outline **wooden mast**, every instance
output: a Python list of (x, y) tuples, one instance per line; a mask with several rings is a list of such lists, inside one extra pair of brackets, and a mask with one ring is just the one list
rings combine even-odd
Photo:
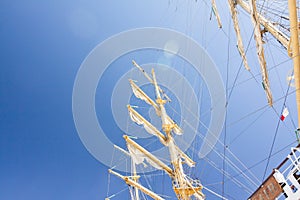
[(167, 101), (162, 99), (160, 93), (155, 74), (154, 69), (152, 69), (152, 73), (153, 81), (155, 87), (156, 97), (156, 103), (159, 105), (161, 113), (162, 127), (166, 135), (166, 142), (169, 149), (170, 156), (171, 160), (171, 163), (173, 167), (173, 171), (174, 177), (172, 182), (173, 186), (173, 189), (176, 194), (178, 199), (181, 200), (189, 200), (192, 195), (194, 195), (197, 199), (201, 200), (205, 199), (205, 195), (202, 192), (202, 185), (193, 186), (186, 178), (186, 176), (183, 171), (181, 156), (176, 147), (174, 139), (172, 135), (172, 131), (174, 128), (174, 124), (170, 123), (171, 122), (167, 120), (167, 113), (165, 109), (164, 105)]
[[(130, 186), (134, 187), (135, 197), (138, 200), (139, 190), (155, 199), (163, 199), (156, 194), (138, 183), (138, 177), (136, 171), (135, 164), (140, 163), (140, 161), (134, 159), (139, 159), (144, 160), (144, 159), (154, 167), (166, 171), (173, 181), (173, 188), (178, 198), (182, 200), (188, 200), (192, 195), (200, 200), (204, 199), (205, 197), (201, 191), (203, 187), (200, 183), (198, 184), (189, 181), (183, 171), (182, 165), (183, 161), (191, 167), (195, 167), (195, 162), (186, 155), (174, 142), (171, 131), (175, 133), (181, 132), (181, 128), (168, 116), (164, 106), (165, 100), (161, 98), (159, 87), (156, 81), (154, 71), (152, 71), (153, 80), (145, 71), (136, 64), (140, 70), (142, 70), (144, 74), (148, 76), (148, 80), (154, 84), (157, 98), (155, 102), (149, 97), (131, 80), (129, 80), (136, 97), (143, 100), (154, 107), (158, 116), (160, 116), (163, 122), (163, 129), (166, 134), (165, 135), (158, 130), (135, 110), (129, 105), (127, 106), (131, 119), (139, 125), (143, 125), (147, 132), (154, 135), (159, 139), (161, 143), (169, 148), (173, 169), (169, 167), (145, 149), (136, 143), (127, 136), (124, 136), (128, 149), (130, 153), (116, 146), (116, 147), (127, 155), (130, 154), (133, 162), (133, 176), (124, 176), (111, 170), (108, 171), (124, 180)], [(176, 181), (176, 187), (174, 184)]]
[(298, 118), (298, 129), (300, 126), (300, 78), (300, 65), (299, 46), (299, 35), (298, 31), (299, 29), (296, 5), (296, 0), (288, 0), (289, 11), (290, 21), (291, 42), (292, 52), (292, 56), (294, 64), (294, 72), (296, 91), (296, 99)]
[(124, 176), (110, 169), (109, 168), (109, 173), (110, 173), (124, 180), (127, 184), (137, 188), (154, 199), (157, 200), (164, 200), (164, 199), (156, 194), (150, 190), (146, 188), (130, 178), (131, 177), (125, 176)]

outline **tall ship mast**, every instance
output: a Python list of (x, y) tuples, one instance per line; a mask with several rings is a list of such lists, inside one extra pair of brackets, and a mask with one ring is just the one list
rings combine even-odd
[(128, 150), (128, 154), (132, 160), (132, 176), (124, 176), (110, 169), (109, 172), (124, 180), (129, 186), (133, 188), (132, 195), (132, 199), (136, 200), (140, 199), (139, 192), (140, 191), (153, 198), (153, 199), (160, 200), (164, 199), (157, 194), (138, 183), (138, 174), (137, 176), (135, 165), (143, 163), (145, 160), (155, 168), (165, 171), (169, 176), (172, 182), (173, 189), (178, 199), (187, 200), (192, 196), (196, 199), (202, 200), (206, 198), (202, 191), (202, 186), (199, 180), (193, 180), (184, 173), (183, 164), (187, 164), (190, 168), (195, 166), (194, 161), (188, 156), (177, 146), (173, 137), (174, 134), (182, 134), (182, 130), (168, 115), (164, 106), (170, 100), (169, 97), (163, 95), (163, 90), (158, 85), (154, 71), (152, 68), (152, 78), (133, 60), (134, 65), (141, 70), (154, 87), (156, 96), (156, 101), (153, 100), (135, 84), (133, 80), (129, 80), (131, 86), (134, 94), (137, 98), (141, 99), (155, 108), (156, 115), (161, 118), (163, 134), (154, 126), (137, 112), (133, 107), (129, 105), (127, 106), (130, 117), (133, 121), (139, 125), (143, 125), (146, 131), (150, 134), (155, 135), (162, 145), (167, 146), (170, 155), (171, 167), (161, 161), (155, 156), (135, 142), (128, 136), (124, 135)]

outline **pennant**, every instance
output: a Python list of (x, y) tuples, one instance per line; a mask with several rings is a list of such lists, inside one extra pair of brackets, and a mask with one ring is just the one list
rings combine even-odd
[(284, 121), (285, 119), (289, 114), (289, 112), (287, 108), (285, 107), (280, 118), (281, 121)]

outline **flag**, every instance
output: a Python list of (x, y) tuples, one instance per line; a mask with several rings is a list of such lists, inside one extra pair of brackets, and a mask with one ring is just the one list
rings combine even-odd
[(285, 121), (284, 120), (289, 114), (289, 112), (287, 108), (285, 107), (280, 118), (281, 121)]

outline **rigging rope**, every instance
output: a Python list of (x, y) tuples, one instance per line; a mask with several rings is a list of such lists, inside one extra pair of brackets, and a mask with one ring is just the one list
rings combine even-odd
[[(227, 54), (226, 77), (226, 104), (225, 109), (224, 133), (224, 139), (223, 144), (224, 142), (223, 153), (223, 170), (225, 173), (226, 169), (226, 164), (225, 162), (226, 154), (227, 144), (226, 146), (227, 140), (226, 142), (227, 136), (227, 123), (228, 105), (228, 94), (229, 70), (229, 63), (230, 47), (231, 23), (231, 19), (229, 18), (228, 28), (229, 36), (227, 46)], [(225, 176), (223, 173), (222, 182), (223, 182), (222, 187), (222, 196), (224, 196), (225, 190)]]
[[(211, 132), (207, 126), (199, 119), (199, 117), (194, 114), (187, 106), (188, 105), (183, 104), (193, 117), (209, 132), (209, 134), (213, 134), (211, 135), (214, 136), (217, 141), (222, 147), (225, 147), (225, 144), (221, 142), (219, 138), (216, 138), (213, 133), (212, 133)], [(236, 157), (233, 152), (232, 153), (228, 147), (226, 148), (228, 149), (230, 154), (236, 158), (237, 158), (239, 163), (244, 166), (246, 166), (243, 162)], [(194, 127), (189, 123), (185, 120), (183, 119), (184, 122), (196, 132), (197, 132), (199, 131), (194, 128), (196, 127)], [(204, 136), (200, 134), (198, 134), (203, 140)], [(173, 110), (174, 112), (178, 112), (177, 110)], [(257, 180), (259, 182), (258, 178), (254, 176)], [(213, 147), (212, 149), (215, 151)], [(173, 109), (172, 106), (171, 108)], [(183, 142), (185, 142), (184, 140)], [(211, 145), (210, 143), (209, 145)]]
[[(267, 161), (267, 162), (264, 173), (263, 177), (263, 181), (264, 181), (268, 167), (270, 160), (271, 156), (274, 146), (278, 132), (279, 128), (280, 122), (281, 121), (279, 117), (275, 132), (272, 143), (271, 147)], [(291, 80), (290, 79), (288, 86), (284, 100), (281, 111), (282, 114), (283, 109), (284, 109), (288, 94), (290, 87)], [(276, 112), (275, 108), (272, 107), (275, 111)]]
[[(242, 170), (227, 157), (225, 159), (232, 168), (234, 170), (238, 172), (242, 172)], [(242, 174), (245, 178), (246, 179), (255, 186), (257, 187), (258, 185), (259, 184), (255, 183), (254, 182), (251, 178), (246, 175), (247, 174), (242, 173)], [(224, 156), (220, 153), (214, 148), (212, 148), (212, 152), (213, 150), (216, 154), (217, 155), (221, 158)], [(242, 166), (245, 166), (237, 157), (233, 155)], [(204, 136), (200, 134), (197, 136), (200, 136), (203, 140)], [(218, 141), (219, 143), (224, 146), (224, 145), (219, 139)], [(233, 154), (229, 149), (228, 147), (227, 149), (230, 154)], [(187, 125), (191, 127), (191, 125), (187, 122), (186, 121)], [(255, 174), (251, 174), (255, 177), (254, 178), (258, 180), (254, 175)], [(209, 146), (212, 146), (210, 145), (212, 144), (208, 143)], [(204, 124), (201, 125), (205, 126)], [(197, 152), (196, 150), (193, 151)], [(201, 120), (200, 123), (202, 123)], [(208, 130), (209, 132), (211, 131), (209, 130)], [(186, 141), (181, 141), (184, 142)]]
[[(281, 149), (271, 155), (271, 157), (275, 156), (276, 155), (284, 150), (288, 148), (290, 148), (290, 146), (296, 142), (298, 141), (294, 141), (290, 143)], [(257, 166), (262, 163), (269, 158), (267, 157), (264, 159), (263, 159), (249, 167), (245, 170), (242, 172), (245, 172)], [(241, 175), (239, 174), (236, 175), (232, 177), (235, 177)]]

